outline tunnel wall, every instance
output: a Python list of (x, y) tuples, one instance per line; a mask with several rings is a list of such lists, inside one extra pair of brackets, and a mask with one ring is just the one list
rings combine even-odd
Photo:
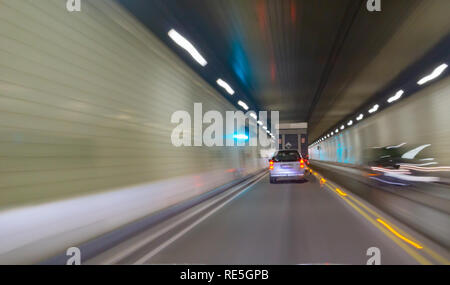
[[(47, 239), (48, 254), (69, 245), (66, 241), (79, 242), (156, 211), (262, 169), (266, 165), (257, 147), (174, 147), (171, 143), (171, 133), (176, 124), (171, 124), (171, 115), (178, 110), (185, 110), (192, 114), (195, 101), (203, 103), (203, 112), (214, 110), (222, 112), (236, 109), (226, 99), (195, 73), (161, 42), (114, 1), (100, 0), (82, 0), (82, 12), (68, 13), (65, 0), (28, 1), (0, 0), (0, 228), (0, 254), (21, 248), (23, 254), (3, 255), (0, 261), (20, 262), (37, 260), (43, 257), (34, 242)], [(72, 231), (72, 238), (62, 236), (67, 231)], [(24, 211), (16, 206), (29, 206)]]
[(365, 151), (371, 148), (391, 146), (397, 146), (406, 142), (401, 151), (408, 151), (422, 145), (431, 144), (417, 155), (418, 159), (434, 159), (429, 161), (438, 163), (431, 166), (450, 166), (450, 160), (450, 114), (449, 110), (450, 102), (450, 76), (430, 84), (430, 85), (409, 97), (403, 99), (392, 106), (366, 119), (319, 144), (309, 148), (310, 157), (316, 160), (358, 165), (365, 165), (368, 161)]

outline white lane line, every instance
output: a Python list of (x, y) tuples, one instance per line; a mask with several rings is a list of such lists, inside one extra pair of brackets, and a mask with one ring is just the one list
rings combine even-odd
[[(187, 220), (201, 212), (215, 203), (219, 200), (230, 196), (240, 189), (239, 186), (235, 186), (235, 189), (230, 192), (226, 191), (223, 195), (219, 194), (219, 196), (214, 198), (208, 203), (195, 211), (175, 222), (151, 235), (127, 248), (110, 257), (105, 260), (100, 261), (100, 264), (105, 265), (110, 264), (114, 264), (118, 262), (122, 259), (126, 257), (152, 241), (173, 229)], [(244, 188), (246, 189), (254, 184), (253, 183), (257, 182), (267, 174), (265, 174), (253, 182), (248, 187)]]
[(204, 216), (184, 229), (174, 236), (165, 242), (139, 259), (133, 264), (142, 264), (150, 259), (185, 234), (197, 225), (215, 213), (229, 203), (239, 195), (263, 179), (267, 175), (263, 175), (263, 176), (259, 178), (253, 182), (248, 186), (237, 193), (217, 207), (212, 210)]

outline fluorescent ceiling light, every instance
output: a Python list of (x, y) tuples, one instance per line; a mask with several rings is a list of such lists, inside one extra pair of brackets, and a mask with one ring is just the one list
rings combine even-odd
[(191, 43), (177, 32), (173, 29), (171, 29), (168, 33), (169, 37), (177, 44), (184, 49), (202, 66), (206, 66), (207, 62)]
[(233, 95), (235, 92), (230, 86), (228, 83), (223, 80), (219, 78), (216, 82), (217, 82), (217, 84), (223, 88), (231, 95)]
[(379, 105), (377, 104), (373, 106), (369, 111), (369, 113), (373, 113), (377, 111), (379, 107)]
[(442, 74), (443, 72), (448, 66), (447, 64), (443, 64), (434, 69), (434, 71), (430, 74), (424, 77), (416, 83), (419, 85), (422, 85), (436, 78)]
[(336, 128), (335, 133), (338, 133), (339, 131), (339, 129), (337, 129)]
[(258, 125), (262, 126), (263, 124), (261, 121), (257, 121)]
[(334, 134), (334, 132), (331, 132), (331, 136), (335, 135)]
[(257, 120), (257, 115), (256, 114), (252, 112), (251, 114), (250, 112), (250, 117), (255, 118), (253, 119)]
[(238, 101), (238, 105), (240, 105), (243, 109), (248, 110), (249, 109), (248, 105), (244, 102), (240, 100)]
[(345, 126), (343, 125), (341, 125), (340, 129), (343, 130), (344, 130)]
[(355, 119), (358, 121), (362, 120), (364, 118), (363, 114), (361, 114)]
[(346, 124), (349, 126), (353, 125), (353, 120), (351, 120)]
[(387, 101), (389, 103), (391, 103), (400, 99), (404, 93), (404, 91), (403, 90), (399, 90), (394, 96), (390, 97)]
[(261, 127), (265, 130), (267, 130), (267, 127), (265, 126)]

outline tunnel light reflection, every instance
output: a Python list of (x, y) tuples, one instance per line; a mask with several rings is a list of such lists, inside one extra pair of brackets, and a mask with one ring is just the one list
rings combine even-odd
[(448, 66), (447, 64), (443, 64), (434, 69), (434, 70), (432, 73), (424, 77), (417, 82), (418, 85), (422, 85), (432, 80), (433, 80), (442, 74)]
[(367, 112), (372, 113), (373, 113), (377, 111), (379, 109), (379, 105), (377, 104), (375, 105)]
[(240, 100), (238, 101), (238, 105), (240, 105), (243, 109), (248, 110), (249, 109), (248, 105), (244, 102)]
[(399, 90), (394, 96), (390, 97), (387, 101), (389, 103), (391, 103), (400, 99), (404, 93), (404, 91), (403, 90)]
[(267, 127), (265, 126), (261, 127), (265, 130), (267, 130)]
[(184, 49), (202, 66), (206, 66), (207, 62), (203, 57), (191, 43), (177, 32), (173, 29), (171, 29), (168, 33), (169, 37), (177, 44)]
[(396, 182), (389, 181), (381, 179), (377, 177), (371, 177), (369, 178), (383, 183), (384, 183), (392, 185), (401, 186), (408, 186), (407, 184)]
[(248, 136), (244, 134), (237, 134), (233, 135), (234, 140), (235, 139), (244, 140), (248, 140)]
[(414, 159), (416, 155), (424, 149), (430, 146), (431, 146), (431, 144), (427, 144), (418, 147), (407, 152), (402, 155), (401, 158), (406, 159)]
[(228, 83), (223, 80), (219, 78), (217, 81), (217, 84), (223, 88), (231, 95), (233, 95), (235, 92), (230, 86)]
[[(385, 177), (389, 177), (397, 179), (402, 181), (419, 182), (440, 182), (440, 177), (424, 176), (419, 176), (411, 174), (411, 170), (416, 170), (421, 169), (422, 172), (432, 172), (425, 169), (426, 168), (422, 168), (412, 165), (400, 165), (400, 169), (391, 169), (380, 167), (370, 167), (374, 171), (382, 172)], [(406, 186), (408, 185), (403, 183), (393, 181), (389, 181), (379, 178), (371, 177), (371, 178), (381, 182), (393, 185)], [(444, 169), (440, 171), (445, 171)]]
[(387, 148), (385, 149), (394, 149), (399, 148), (407, 144), (405, 142), (398, 145), (385, 147)]
[(416, 165), (401, 165), (400, 168), (402, 169), (413, 170), (423, 172), (450, 172), (450, 168), (449, 166), (433, 167), (424, 167)]
[(256, 114), (252, 112), (251, 114), (250, 112), (250, 117), (255, 118), (253, 119), (257, 120), (257, 115)]
[(364, 117), (364, 116), (365, 115), (361, 114), (355, 119), (358, 121), (362, 120)]

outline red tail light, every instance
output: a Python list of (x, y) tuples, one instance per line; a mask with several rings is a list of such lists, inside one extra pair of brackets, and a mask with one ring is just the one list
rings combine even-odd
[(271, 165), (275, 164), (274, 163), (273, 159), (272, 161), (271, 159), (269, 163), (271, 164), (269, 165)]
[(269, 169), (272, 170), (274, 169), (274, 161), (272, 160), (270, 160), (269, 163), (270, 164)]
[(304, 164), (300, 164), (300, 168), (304, 168)]
[(304, 162), (304, 160), (302, 159), (300, 159), (300, 163), (303, 164)]

